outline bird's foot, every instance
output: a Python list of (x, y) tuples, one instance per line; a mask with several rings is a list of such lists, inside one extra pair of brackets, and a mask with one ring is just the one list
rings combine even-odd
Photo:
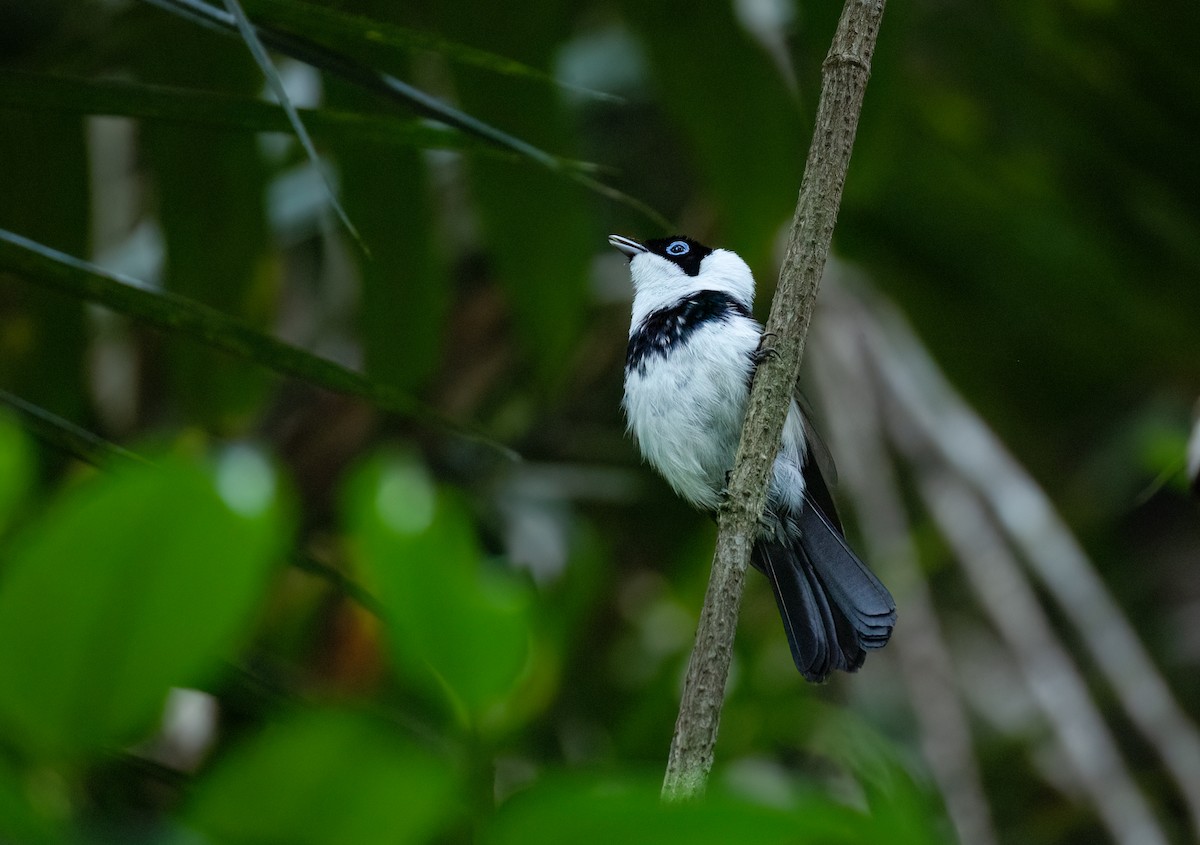
[(757, 348), (753, 354), (755, 365), (761, 364), (765, 360), (769, 358), (778, 360), (778, 352), (771, 343), (777, 338), (774, 332), (766, 332), (761, 335), (759, 343)]
[(732, 469), (725, 472), (723, 485), (717, 492), (717, 496), (718, 500), (717, 509), (720, 510), (727, 508), (729, 500), (729, 486), (732, 473)]
[(768, 510), (761, 515), (758, 520), (759, 534), (760, 537), (774, 538), (778, 537), (780, 525), (778, 519), (773, 517)]

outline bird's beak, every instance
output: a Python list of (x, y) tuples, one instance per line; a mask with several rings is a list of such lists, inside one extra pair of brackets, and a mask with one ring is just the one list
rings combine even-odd
[(626, 255), (630, 261), (639, 254), (648, 252), (647, 247), (635, 240), (622, 236), (613, 234), (608, 237), (608, 243)]

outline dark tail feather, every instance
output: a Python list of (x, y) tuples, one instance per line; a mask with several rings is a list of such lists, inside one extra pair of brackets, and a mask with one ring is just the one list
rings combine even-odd
[(759, 541), (751, 562), (768, 576), (780, 613), (794, 661), (801, 674), (810, 682), (824, 681), (833, 670), (854, 671), (862, 666), (867, 650), (883, 647), (890, 636), (896, 617), (895, 604), (887, 590), (856, 556), (817, 506), (809, 501), (798, 516), (799, 536), (786, 542)]
[(832, 617), (832, 609), (816, 581), (815, 572), (798, 560), (793, 548), (772, 542), (760, 542), (755, 548), (752, 560), (756, 567), (762, 570), (771, 584), (795, 665), (805, 678), (811, 681), (822, 681), (834, 668), (835, 655), (829, 646), (836, 638), (836, 624)]
[(752, 561), (767, 577), (775, 597), (794, 662), (801, 674), (810, 682), (822, 682), (834, 670), (854, 671), (862, 665), (866, 653), (858, 645), (853, 626), (830, 599), (830, 595), (799, 545), (763, 541), (756, 545)]
[(864, 649), (882, 648), (889, 639), (896, 620), (896, 605), (888, 590), (847, 545), (840, 531), (836, 529), (818, 506), (809, 499), (798, 515), (799, 543), (831, 598), (853, 627), (859, 644)]

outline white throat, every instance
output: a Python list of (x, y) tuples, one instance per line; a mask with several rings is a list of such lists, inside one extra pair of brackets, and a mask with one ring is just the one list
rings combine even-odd
[(704, 258), (697, 276), (690, 276), (672, 262), (651, 253), (642, 253), (633, 258), (630, 264), (635, 293), (632, 309), (631, 332), (649, 315), (656, 311), (669, 307), (687, 296), (703, 291), (717, 291), (726, 293), (751, 309), (754, 297), (754, 280), (748, 265), (735, 253), (718, 248)]

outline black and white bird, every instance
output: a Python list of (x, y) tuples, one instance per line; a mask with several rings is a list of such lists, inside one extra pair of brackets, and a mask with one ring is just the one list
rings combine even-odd
[[(629, 427), (643, 455), (683, 498), (699, 509), (713, 513), (720, 504), (738, 444), (752, 375), (759, 359), (763, 327), (750, 315), (756, 286), (749, 266), (736, 254), (726, 249), (712, 249), (682, 235), (639, 242), (612, 234), (608, 242), (628, 257), (635, 292), (625, 369), (623, 404)], [(751, 563), (770, 580), (796, 667), (808, 681), (821, 682), (834, 670), (856, 671), (869, 651), (886, 645), (896, 620), (895, 601), (884, 586), (847, 545), (831, 495), (814, 455), (813, 437), (806, 437), (806, 420), (794, 399), (784, 425), (781, 447), (774, 464), (762, 534), (756, 541)]]

